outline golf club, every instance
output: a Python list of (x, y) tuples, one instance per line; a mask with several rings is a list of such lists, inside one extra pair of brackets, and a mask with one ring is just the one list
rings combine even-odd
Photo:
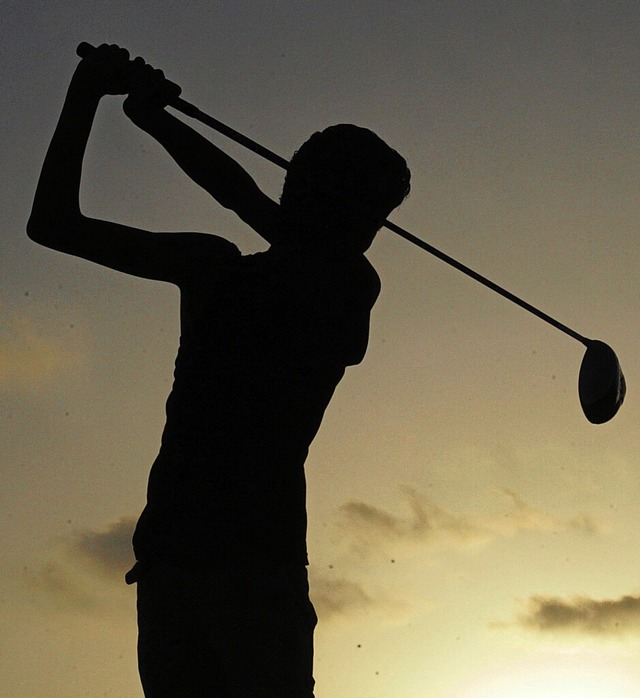
[[(387, 220), (383, 226), (531, 313), (584, 345), (586, 349), (579, 372), (578, 391), (581, 407), (587, 419), (594, 424), (602, 424), (613, 418), (623, 403), (626, 391), (626, 382), (616, 355), (610, 346), (601, 341), (587, 338), (534, 306), (406, 230)], [(230, 139), (282, 168), (287, 169), (288, 161), (255, 141), (202, 111), (194, 105), (179, 97), (171, 101), (169, 105), (181, 113), (202, 123), (224, 135)], [(77, 48), (77, 55), (84, 57), (95, 48), (84, 41)]]

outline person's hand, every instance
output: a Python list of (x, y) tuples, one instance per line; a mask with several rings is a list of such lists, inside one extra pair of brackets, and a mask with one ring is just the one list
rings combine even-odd
[(103, 44), (87, 53), (78, 64), (72, 80), (72, 88), (75, 93), (85, 97), (98, 99), (105, 95), (128, 94), (133, 74), (145, 63), (142, 59), (129, 60), (129, 51), (116, 45)]
[(135, 59), (132, 63), (128, 96), (123, 105), (124, 111), (132, 120), (136, 121), (156, 110), (164, 108), (180, 95), (181, 89), (178, 85), (166, 79), (162, 71), (154, 68), (140, 59)]

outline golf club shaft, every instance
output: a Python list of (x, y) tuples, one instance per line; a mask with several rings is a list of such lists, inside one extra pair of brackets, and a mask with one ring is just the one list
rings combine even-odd
[[(388, 229), (504, 297), (561, 331), (588, 347), (591, 341), (554, 318), (455, 259), (406, 230), (387, 220), (383, 225)], [(178, 97), (171, 101), (170, 106), (187, 116), (197, 120), (283, 169), (287, 169), (288, 161), (255, 141), (220, 121), (203, 112), (199, 108), (187, 101)], [(77, 48), (77, 55), (84, 56), (94, 48), (90, 45), (83, 41)]]
[(230, 139), (250, 150), (283, 169), (287, 169), (289, 162), (285, 159), (253, 140), (222, 122), (203, 112), (199, 108), (183, 99), (179, 97), (171, 101), (170, 106), (184, 114), (199, 121), (224, 135)]

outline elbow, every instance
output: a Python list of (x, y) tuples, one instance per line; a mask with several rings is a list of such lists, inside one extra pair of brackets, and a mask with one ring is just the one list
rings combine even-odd
[(33, 211), (26, 225), (27, 236), (32, 240), (37, 243), (50, 248), (59, 249), (64, 246), (65, 239), (69, 237), (77, 227), (78, 221), (76, 217), (70, 216), (61, 217), (52, 215), (44, 215)]
[(52, 220), (32, 213), (27, 223), (26, 229), (27, 235), (32, 241), (45, 246), (51, 246), (56, 237), (56, 230), (60, 229)]
[(47, 237), (47, 232), (46, 230), (47, 226), (45, 221), (32, 213), (27, 223), (26, 228), (27, 236), (34, 241), (40, 243)]

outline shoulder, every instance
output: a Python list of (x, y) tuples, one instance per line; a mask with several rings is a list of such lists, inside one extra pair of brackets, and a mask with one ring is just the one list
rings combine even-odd
[(334, 302), (334, 326), (340, 337), (339, 341), (342, 348), (342, 357), (345, 365), (355, 365), (361, 362), (366, 352), (368, 342), (371, 311), (379, 295), (381, 288), (380, 279), (375, 269), (363, 254), (351, 257), (344, 257), (335, 265), (339, 272), (334, 279), (334, 288), (332, 293)]
[(366, 287), (366, 291), (371, 298), (371, 306), (375, 303), (381, 290), (381, 280), (376, 270), (368, 259), (362, 254), (359, 259), (363, 286)]
[(341, 288), (361, 304), (370, 309), (376, 301), (381, 290), (381, 280), (376, 270), (363, 254), (340, 257), (334, 261), (332, 266), (336, 273), (334, 279)]
[(201, 233), (183, 233), (175, 237), (171, 252), (174, 256), (172, 263), (175, 275), (175, 280), (178, 285), (183, 285), (205, 273), (217, 270), (240, 259), (241, 253), (237, 246), (228, 240), (213, 234)]

